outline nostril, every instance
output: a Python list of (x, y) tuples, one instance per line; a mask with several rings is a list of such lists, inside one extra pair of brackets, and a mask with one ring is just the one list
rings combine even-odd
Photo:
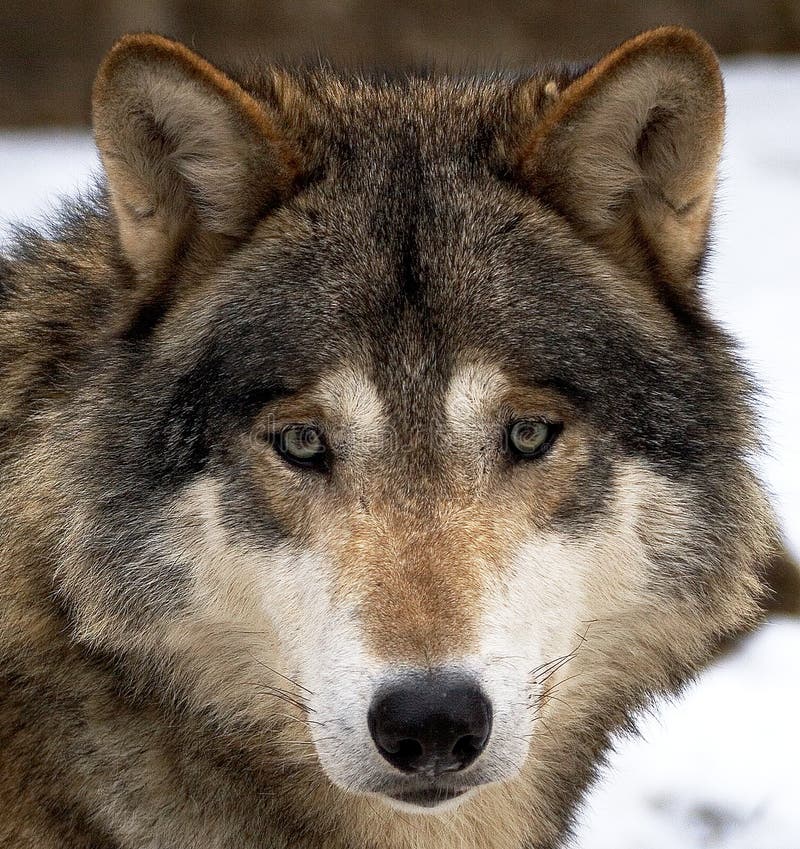
[(452, 753), (458, 760), (460, 764), (467, 765), (476, 759), (485, 747), (486, 741), (486, 737), (482, 738), (474, 735), (465, 735), (460, 738), (453, 747)]
[(383, 744), (378, 744), (379, 751), (388, 760), (400, 768), (405, 770), (410, 769), (410, 765), (423, 755), (423, 748), (419, 741), (412, 739), (402, 739), (395, 742), (387, 741)]
[(450, 672), (405, 675), (400, 684), (381, 690), (374, 699), (368, 714), (368, 726), (378, 751), (385, 760), (403, 772), (437, 774), (461, 770), (476, 760), (486, 746), (491, 732), (492, 716), (491, 705), (473, 679)]

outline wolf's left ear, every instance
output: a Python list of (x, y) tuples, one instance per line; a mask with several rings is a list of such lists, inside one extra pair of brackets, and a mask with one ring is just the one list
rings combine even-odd
[(225, 74), (181, 44), (154, 34), (128, 35), (116, 43), (100, 67), (93, 90), (93, 120), (96, 139), (108, 180), (109, 189), (124, 252), (141, 279), (154, 280), (165, 274), (171, 263), (195, 249), (210, 253), (245, 236), (261, 215), (289, 195), (297, 178), (298, 158), (281, 133), (279, 118)]
[(573, 223), (586, 239), (594, 242), (633, 273), (649, 275), (680, 289), (693, 284), (705, 249), (723, 135), (724, 95), (719, 65), (711, 47), (695, 33), (681, 28), (669, 27), (649, 31), (624, 43), (555, 96), (552, 106), (520, 151), (519, 165), (522, 179), (537, 195)]

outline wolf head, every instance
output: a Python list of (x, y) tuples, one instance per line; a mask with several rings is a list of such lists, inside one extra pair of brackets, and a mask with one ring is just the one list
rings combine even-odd
[(63, 478), (72, 481), (57, 587), (78, 641), (115, 658), (130, 685), (175, 710), (204, 713), (221, 733), (266, 732), (271, 747), (244, 747), (251, 762), (268, 757), (346, 801), (376, 796), (403, 811), (442, 811), (502, 799), (557, 831), (613, 731), (653, 694), (677, 687), (723, 636), (752, 622), (760, 587), (758, 568), (775, 540), (770, 513), (747, 459), (755, 443), (748, 391), (728, 339), (707, 317), (699, 288), (722, 136), (724, 92), (711, 48), (688, 31), (662, 28), (629, 41), (588, 70), (509, 78), (422, 76), (353, 79), (327, 70), (271, 70), (234, 80), (179, 44), (151, 35), (125, 37), (105, 59), (94, 90), (94, 120), (120, 252), (114, 271), (127, 307), (94, 356), (80, 396), (59, 423)]

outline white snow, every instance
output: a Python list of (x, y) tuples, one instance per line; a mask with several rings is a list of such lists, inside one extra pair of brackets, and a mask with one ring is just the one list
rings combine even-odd
[(48, 212), (56, 208), (59, 197), (73, 195), (82, 188), (88, 187), (91, 181), (91, 174), (99, 169), (99, 160), (89, 132), (78, 130), (36, 131), (0, 132), (0, 240), (4, 236), (9, 224), (21, 221), (36, 224), (41, 223)]
[[(582, 849), (800, 849), (800, 623), (785, 620), (765, 626), (738, 651), (709, 669), (678, 703), (664, 705), (656, 717), (642, 719), (643, 739), (621, 741), (604, 777), (588, 801), (576, 844)], [(766, 390), (762, 410), (772, 447), (761, 463), (794, 551), (800, 549), (800, 249), (800, 61), (787, 59), (729, 63), (726, 70), (729, 111), (728, 133), (717, 219), (716, 246), (707, 287), (714, 311), (743, 343), (743, 351)], [(0, 132), (0, 239), (7, 233), (9, 221), (41, 221), (58, 197), (86, 184), (98, 160), (87, 132)]]

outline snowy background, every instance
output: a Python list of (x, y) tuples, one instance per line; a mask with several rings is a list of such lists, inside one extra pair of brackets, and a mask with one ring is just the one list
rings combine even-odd
[[(621, 741), (606, 776), (589, 799), (577, 845), (587, 849), (800, 849), (800, 621), (777, 621), (762, 629), (734, 654), (707, 671), (685, 696), (644, 720), (642, 740)], [(765, 391), (763, 412), (771, 440), (771, 452), (761, 462), (794, 552), (800, 550), (800, 60), (730, 62), (726, 67), (729, 119), (716, 233), (716, 252), (706, 287), (715, 313), (737, 336)], [(87, 132), (0, 132), (0, 239), (7, 233), (10, 221), (39, 221), (59, 196), (86, 185), (98, 162)]]

